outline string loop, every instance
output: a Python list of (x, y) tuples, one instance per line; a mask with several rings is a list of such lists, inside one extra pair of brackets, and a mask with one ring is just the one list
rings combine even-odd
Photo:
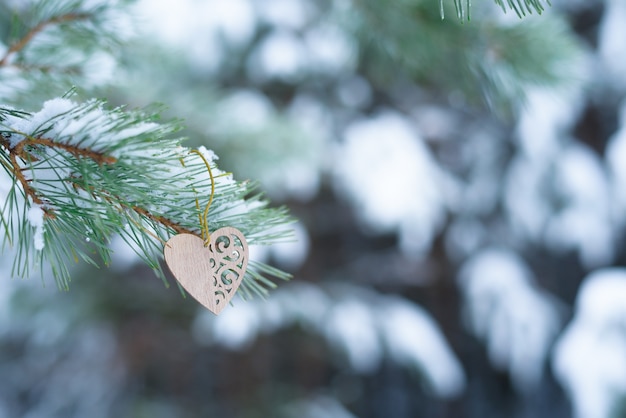
[[(211, 183), (211, 193), (207, 204), (204, 210), (204, 212), (200, 213), (200, 206), (199, 201), (197, 197), (197, 191), (193, 189), (196, 194), (195, 202), (199, 213), (199, 219), (202, 239), (204, 240), (205, 246), (208, 246), (210, 242), (210, 235), (208, 223), (208, 217), (209, 209), (212, 203), (214, 197), (215, 191), (215, 183), (211, 168), (209, 163), (202, 153), (198, 149), (193, 149), (189, 151), (196, 154), (202, 159), (205, 164), (210, 177)], [(181, 158), (181, 165), (185, 166), (183, 158)]]

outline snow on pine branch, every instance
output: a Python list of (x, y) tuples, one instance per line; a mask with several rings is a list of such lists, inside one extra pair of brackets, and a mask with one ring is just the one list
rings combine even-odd
[[(106, 245), (112, 235), (119, 234), (158, 275), (164, 277), (159, 261), (163, 244), (173, 233), (189, 233), (200, 235), (198, 205), (204, 206), (211, 192), (211, 179), (202, 158), (180, 145), (181, 140), (173, 135), (179, 128), (178, 123), (158, 123), (158, 112), (147, 110), (108, 109), (102, 100), (92, 100), (79, 104), (65, 98), (57, 98), (46, 102), (40, 111), (33, 114), (0, 106), (0, 162), (4, 170), (0, 175), (0, 183), (12, 184), (0, 196), (4, 203), (0, 209), (0, 229), (4, 229), (4, 240), (19, 247), (13, 271), (20, 276), (28, 275), (30, 266), (46, 261), (51, 264), (53, 273), (60, 286), (67, 287), (69, 275), (67, 260), (80, 258), (96, 265), (90, 254), (96, 252), (107, 265), (110, 261), (110, 250)], [(201, 153), (210, 162), (215, 180), (215, 197), (209, 213), (209, 228), (213, 230), (228, 225), (240, 228), (250, 244), (273, 243), (286, 232), (279, 227), (289, 221), (284, 209), (270, 209), (260, 195), (250, 196), (254, 186), (247, 182), (240, 183), (216, 167), (214, 152), (201, 148)], [(285, 277), (281, 272), (259, 265), (256, 272), (254, 266), (244, 279), (243, 287), (258, 293), (264, 293), (262, 272)]]

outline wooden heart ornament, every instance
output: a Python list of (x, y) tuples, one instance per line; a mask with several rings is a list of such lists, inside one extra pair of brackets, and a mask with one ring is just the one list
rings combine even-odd
[(245, 237), (238, 229), (230, 227), (223, 227), (211, 233), (209, 246), (205, 246), (204, 240), (196, 235), (188, 234), (179, 234), (172, 237), (167, 241), (164, 250), (164, 258), (169, 269), (185, 290), (203, 305), (216, 315), (222, 311), (232, 298), (240, 285), (245, 274), (248, 262), (248, 247)]

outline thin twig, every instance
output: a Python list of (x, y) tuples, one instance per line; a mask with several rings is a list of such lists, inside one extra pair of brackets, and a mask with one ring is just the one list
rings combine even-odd
[(25, 194), (30, 197), (33, 203), (40, 205), (42, 210), (44, 211), (44, 215), (48, 218), (53, 219), (56, 217), (54, 213), (53, 209), (45, 206), (45, 203), (29, 185), (29, 180), (25, 177), (19, 164), (17, 160), (17, 155), (13, 153), (10, 153), (10, 160), (13, 167), (12, 170), (15, 176), (22, 186)]
[(197, 233), (184, 227), (169, 219), (162, 216), (153, 215), (145, 209), (137, 206), (133, 206), (132, 209), (139, 214), (159, 223), (167, 227), (172, 229), (178, 233), (192, 234), (197, 236), (201, 235)]
[(34, 204), (41, 205), (46, 217), (55, 219), (54, 208), (46, 207), (46, 203), (29, 184), (31, 180), (27, 179), (23, 173), (24, 168), (19, 163), (18, 158), (24, 161), (37, 161), (38, 159), (31, 153), (24, 148), (28, 146), (39, 145), (62, 149), (77, 158), (88, 158), (93, 160), (100, 165), (105, 164), (111, 164), (117, 161), (114, 157), (108, 156), (95, 151), (57, 142), (46, 138), (37, 138), (29, 137), (18, 143), (15, 147), (11, 148), (9, 141), (5, 138), (0, 136), (0, 144), (9, 151), (9, 157), (12, 166), (11, 169), (16, 178), (21, 185), (26, 196), (30, 197)]
[(76, 158), (85, 157), (94, 160), (99, 165), (116, 163), (117, 159), (95, 151), (53, 141), (53, 140), (45, 138), (29, 138), (23, 141), (22, 141), (15, 146), (14, 152), (22, 158), (23, 158), (30, 154), (24, 152), (24, 147), (31, 145), (41, 145), (53, 148), (61, 149), (71, 154)]
[(33, 28), (23, 37), (11, 46), (0, 60), (0, 66), (6, 65), (11, 55), (20, 51), (39, 33), (43, 31), (48, 26), (54, 24), (58, 24), (70, 21), (88, 19), (91, 15), (83, 13), (68, 13), (68, 14), (52, 17), (39, 23)]

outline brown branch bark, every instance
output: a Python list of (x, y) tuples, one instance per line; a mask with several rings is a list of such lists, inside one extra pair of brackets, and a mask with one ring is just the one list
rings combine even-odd
[(132, 209), (137, 213), (161, 224), (167, 227), (172, 229), (176, 232), (180, 234), (181, 233), (191, 234), (195, 235), (200, 236), (200, 234), (188, 229), (169, 219), (162, 216), (157, 216), (152, 214), (145, 209), (137, 206), (133, 206)]
[(22, 158), (32, 160), (32, 156), (28, 153), (24, 152), (24, 147), (31, 145), (41, 145), (53, 148), (61, 149), (71, 154), (77, 158), (88, 158), (93, 160), (99, 165), (108, 164), (112, 164), (116, 162), (116, 158), (91, 150), (53, 141), (53, 140), (45, 138), (29, 138), (23, 141), (22, 141), (16, 145), (13, 151)]

